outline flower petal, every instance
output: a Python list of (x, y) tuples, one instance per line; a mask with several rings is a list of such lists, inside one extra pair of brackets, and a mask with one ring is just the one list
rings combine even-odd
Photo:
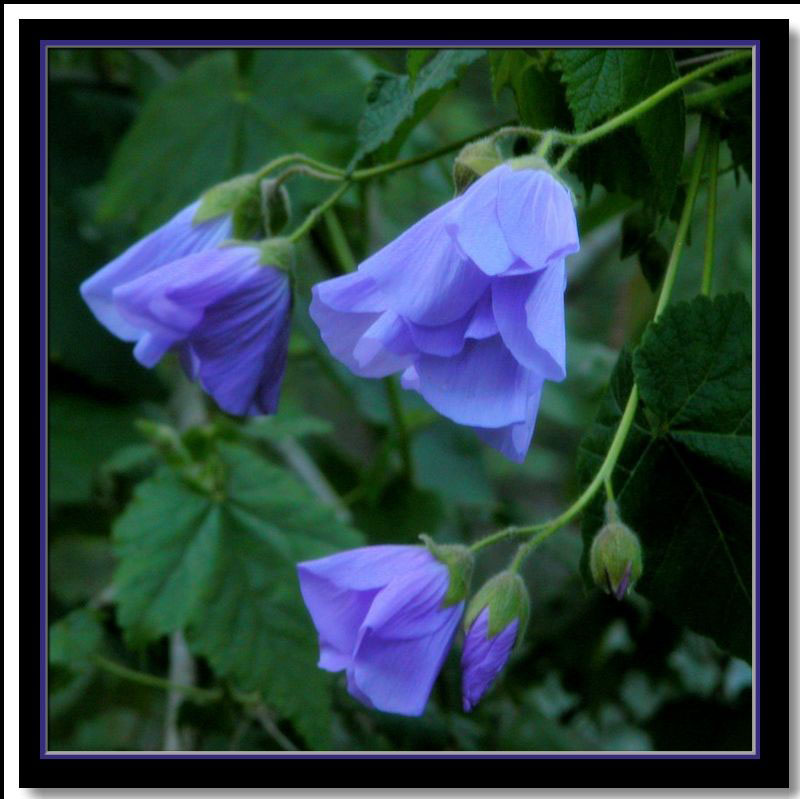
[(80, 287), (81, 294), (96, 318), (117, 337), (127, 341), (136, 341), (142, 333), (141, 329), (121, 315), (113, 299), (113, 288), (137, 278), (169, 262), (212, 247), (231, 236), (232, 224), (229, 214), (194, 225), (192, 219), (200, 204), (199, 200), (181, 211), (161, 227), (136, 243), (115, 259), (83, 282)]
[(470, 711), (484, 695), (505, 665), (510, 655), (515, 642), (519, 621), (515, 619), (496, 635), (488, 637), (488, 608), (485, 608), (476, 618), (466, 636), (462, 656), (462, 686), (463, 706), (465, 711)]
[(441, 223), (457, 198), (428, 215), (396, 239), (362, 263), (357, 274), (372, 277), (392, 310), (410, 321), (425, 325), (449, 324), (465, 315), (489, 285), (489, 278), (462, 254)]
[(476, 304), (473, 310), (470, 322), (465, 332), (465, 338), (483, 339), (496, 335), (499, 331), (494, 316), (492, 305), (492, 293), (490, 289), (484, 293), (481, 298)]
[(464, 602), (444, 608), (440, 605), (450, 579), (446, 567), (437, 563), (441, 570), (429, 567), (398, 578), (377, 595), (362, 625), (353, 659), (353, 665), (348, 671), (348, 684), (355, 696), (367, 698), (372, 706), (383, 711), (415, 716), (423, 713), (434, 682), (447, 655), (464, 608)]
[(498, 336), (482, 340), (468, 340), (460, 354), (447, 358), (431, 355), (421, 355), (414, 365), (419, 379), (418, 391), (436, 410), (458, 423), (486, 427), (498, 427), (522, 421), (526, 418), (529, 373), (514, 358)]
[(533, 270), (542, 269), (553, 261), (579, 250), (576, 219), (569, 192), (561, 183), (545, 171), (525, 169), (516, 170), (502, 165), (497, 200), (497, 213), (508, 247)]
[(382, 377), (403, 370), (413, 362), (415, 356), (406, 352), (409, 347), (398, 316), (392, 312), (380, 313), (353, 313), (336, 310), (325, 304), (316, 290), (317, 286), (312, 294), (309, 314), (319, 329), (321, 337), (333, 356), (346, 365), (354, 374), (364, 377)]
[(520, 463), (525, 460), (535, 428), (535, 423), (542, 391), (543, 379), (531, 375), (529, 385), (528, 403), (525, 421), (496, 428), (472, 427), (480, 439), (514, 462)]
[(448, 216), (445, 222), (446, 229), (457, 242), (461, 250), (484, 273), (491, 276), (500, 274), (506, 271), (517, 258), (508, 246), (497, 213), (497, 202), (499, 182), (503, 171), (502, 167), (493, 169), (471, 185), (461, 197)]
[(384, 588), (393, 579), (437, 562), (426, 548), (420, 545), (378, 545), (352, 549), (322, 558), (299, 563), (298, 568), (327, 580), (339, 587), (361, 591)]
[(433, 326), (420, 325), (412, 322), (407, 322), (407, 327), (414, 345), (418, 351), (430, 354), (444, 356), (452, 356), (461, 351), (464, 345), (465, 334), (472, 316), (468, 314), (463, 317), (445, 325)]
[(565, 333), (564, 306), (565, 266), (562, 258), (546, 269), (537, 273), (499, 279), (492, 285), (492, 300), (494, 316), (503, 340), (516, 359), (524, 366), (551, 380), (559, 381), (565, 378)]

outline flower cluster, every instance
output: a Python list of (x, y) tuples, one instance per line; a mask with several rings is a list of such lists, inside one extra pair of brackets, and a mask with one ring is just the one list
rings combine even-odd
[[(383, 711), (412, 716), (423, 714), (433, 685), (449, 652), (464, 609), (473, 560), (465, 548), (456, 546), (436, 546), (429, 542), (428, 546), (381, 546), (365, 547), (298, 564), (298, 574), (302, 595), (319, 635), (319, 667), (332, 672), (345, 671), (348, 692), (364, 704)], [(486, 692), (504, 666), (518, 637), (524, 629), (527, 616), (527, 594), (519, 576), (503, 574), (490, 581), (476, 594), (466, 614), (467, 628), (462, 657), (464, 710), (470, 710)]]
[[(565, 257), (578, 250), (577, 228), (570, 193), (549, 171), (514, 162), (497, 166), (360, 265), (357, 272), (315, 285), (309, 311), (331, 353), (359, 376), (374, 378), (401, 372), (403, 387), (419, 392), (436, 410), (458, 423), (472, 427), (484, 441), (514, 461), (523, 461), (531, 440), (544, 381), (565, 378), (564, 292), (566, 284)], [(250, 175), (208, 192), (214, 202), (192, 204), (84, 282), (80, 291), (96, 318), (117, 337), (135, 343), (134, 356), (144, 366), (153, 367), (167, 351), (176, 351), (189, 378), (198, 381), (224, 411), (241, 415), (275, 413), (286, 362), (291, 301), (287, 270), (291, 247), (285, 239), (233, 241), (233, 214), (216, 208), (234, 190), (257, 186)], [(465, 630), (462, 658), (464, 709), (472, 709), (503, 669), (527, 622), (528, 600), (523, 581), (513, 572), (500, 573), (479, 590), (465, 612), (473, 556), (462, 546), (437, 546), (427, 539), (426, 546), (372, 546), (297, 564), (301, 592), (319, 635), (321, 669), (345, 672), (349, 692), (358, 700), (379, 710), (414, 716), (422, 714), (463, 617)], [(593, 571), (619, 596), (640, 573), (640, 563), (615, 526), (611, 540), (593, 546)]]
[(564, 289), (566, 285), (565, 256), (578, 250), (578, 234), (569, 190), (547, 172), (501, 165), (481, 177), (463, 194), (438, 208), (360, 265), (357, 272), (315, 285), (310, 311), (330, 352), (359, 376), (375, 378), (402, 372), (402, 386), (419, 392), (436, 410), (459, 424), (471, 426), (484, 441), (514, 461), (523, 461), (530, 444), (544, 379), (563, 380), (565, 373)]

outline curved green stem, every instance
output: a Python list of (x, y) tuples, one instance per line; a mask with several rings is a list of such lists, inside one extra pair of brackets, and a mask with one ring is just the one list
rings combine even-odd
[(662, 288), (654, 315), (653, 321), (657, 320), (668, 303), (677, 273), (677, 268), (688, 231), (699, 185), (709, 133), (709, 121), (705, 118), (701, 121), (700, 134), (692, 165), (690, 180), (685, 201), (672, 250), (670, 254)]
[(131, 669), (101, 655), (96, 655), (91, 659), (95, 665), (117, 676), (139, 684), (163, 690), (182, 692), (189, 698), (198, 703), (207, 703), (221, 699), (222, 693), (220, 689), (205, 689), (190, 685), (178, 684), (151, 674)]
[(725, 83), (692, 93), (686, 96), (685, 103), (686, 110), (690, 112), (699, 110), (704, 106), (731, 95), (738, 93), (748, 87), (752, 84), (752, 73), (748, 73), (738, 76)]
[(711, 134), (711, 138), (709, 146), (709, 178), (706, 232), (701, 290), (702, 294), (708, 296), (711, 290), (714, 258), (715, 228), (717, 196), (719, 138), (716, 128)]
[(752, 58), (752, 51), (748, 48), (707, 64), (665, 85), (659, 90), (645, 99), (602, 124), (583, 133), (562, 137), (565, 141), (578, 147), (582, 147), (605, 136), (647, 112), (671, 95), (698, 79), (739, 61)]
[(320, 204), (313, 209), (307, 216), (303, 222), (287, 237), (290, 242), (295, 242), (308, 232), (322, 215), (347, 191), (351, 184), (349, 181), (343, 181), (341, 185)]
[[(546, 522), (525, 526), (511, 526), (488, 536), (472, 544), (470, 551), (475, 552), (499, 542), (519, 537), (529, 538), (519, 548), (510, 565), (510, 570), (517, 570), (536, 547), (578, 515), (592, 499), (599, 488), (605, 484), (607, 492), (611, 491), (610, 479), (633, 423), (639, 400), (638, 386), (634, 383), (618, 426), (602, 464), (589, 484), (575, 501), (561, 514)], [(677, 268), (686, 237), (699, 186), (709, 132), (708, 120), (703, 120), (698, 144), (693, 159), (690, 182), (655, 314), (653, 320), (658, 318), (668, 303), (674, 284)]]

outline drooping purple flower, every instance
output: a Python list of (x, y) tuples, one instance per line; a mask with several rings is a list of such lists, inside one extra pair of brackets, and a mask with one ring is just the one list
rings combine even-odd
[(182, 210), (162, 226), (134, 244), (124, 252), (82, 283), (80, 289), (82, 296), (98, 320), (117, 337), (126, 341), (138, 341), (142, 332), (133, 326), (121, 316), (113, 300), (112, 293), (117, 286), (130, 281), (176, 259), (213, 247), (232, 236), (232, 222), (229, 214), (224, 214), (195, 225), (193, 220), (203, 200), (198, 200)]
[(402, 715), (417, 716), (423, 713), (433, 685), (447, 655), (464, 608), (464, 599), (450, 601), (451, 573), (449, 568), (422, 546), (385, 546), (359, 548), (316, 560), (299, 563), (297, 567), (301, 591), (319, 635), (320, 657), (318, 665), (328, 671), (346, 671), (348, 692), (367, 706)]
[[(100, 321), (120, 338), (135, 341), (134, 356), (144, 366), (153, 367), (168, 350), (176, 351), (189, 378), (198, 381), (224, 411), (240, 415), (275, 413), (287, 357), (291, 296), (287, 274), (280, 269), (263, 265), (262, 249), (255, 245), (207, 247), (180, 258), (173, 247), (171, 259), (154, 267), (138, 257), (119, 258), (83, 284), (81, 291)], [(139, 244), (143, 245), (161, 234), (169, 224)]]
[(489, 611), (488, 606), (478, 615), (467, 632), (462, 653), (462, 691), (463, 707), (465, 711), (470, 711), (484, 695), (506, 664), (516, 641), (519, 619), (514, 619), (503, 629), (493, 636), (489, 636)]
[(330, 352), (358, 375), (375, 378), (401, 371), (403, 387), (417, 391), (438, 411), (458, 423), (473, 427), (484, 441), (514, 461), (524, 460), (533, 432), (543, 381), (565, 378), (564, 290), (566, 285), (565, 257), (579, 249), (575, 215), (568, 190), (547, 172), (500, 165), (481, 177), (462, 195), (441, 206), (360, 265), (357, 272), (315, 285), (310, 311)]

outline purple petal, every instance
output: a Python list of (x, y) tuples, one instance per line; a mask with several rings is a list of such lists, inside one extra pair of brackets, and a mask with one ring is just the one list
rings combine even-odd
[(449, 581), (446, 566), (435, 564), (444, 570), (444, 575), (430, 568), (398, 578), (376, 596), (372, 607), (364, 620), (351, 667), (348, 673), (348, 684), (354, 696), (367, 698), (370, 705), (380, 710), (413, 716), (422, 714), (437, 676), (447, 655), (464, 608), (464, 602), (443, 609), (441, 603)]
[(114, 288), (137, 278), (169, 262), (212, 247), (231, 236), (232, 224), (230, 216), (225, 215), (194, 225), (191, 220), (200, 204), (199, 200), (181, 211), (161, 227), (136, 243), (123, 253), (81, 284), (80, 290), (83, 297), (98, 320), (117, 337), (127, 341), (136, 341), (143, 331), (121, 315), (113, 299)]
[(415, 348), (420, 352), (443, 356), (451, 356), (457, 354), (463, 349), (466, 332), (472, 318), (470, 314), (446, 325), (432, 326), (426, 326), (408, 322), (407, 327)]
[(357, 590), (370, 590), (383, 588), (393, 579), (413, 571), (438, 563), (424, 546), (380, 545), (352, 549), (322, 558), (298, 563), (298, 570), (312, 573), (342, 588)]
[(380, 290), (376, 280), (360, 272), (356, 272), (321, 282), (312, 288), (312, 294), (318, 301), (333, 310), (354, 313), (381, 313), (388, 308), (387, 299)]
[(410, 321), (424, 325), (446, 324), (455, 321), (465, 315), (489, 285), (489, 278), (464, 256), (444, 229), (443, 221), (458, 198), (427, 215), (396, 239), (362, 263), (357, 274), (373, 278), (392, 310)]
[(525, 460), (535, 428), (535, 423), (541, 396), (543, 380), (531, 374), (529, 386), (528, 402), (525, 421), (497, 428), (472, 427), (480, 439), (514, 462), (520, 463)]
[(565, 378), (565, 336), (564, 303), (565, 267), (562, 259), (546, 269), (531, 275), (504, 278), (495, 282), (492, 289), (494, 315), (501, 335), (507, 347), (521, 364), (548, 379), (559, 381)]
[[(529, 374), (514, 358), (498, 336), (482, 340), (468, 340), (460, 354), (447, 358), (430, 355), (421, 355), (414, 365), (418, 379), (418, 391), (436, 410), (458, 423), (486, 427), (499, 427), (523, 421), (526, 417)], [(403, 383), (408, 387), (408, 380)]]
[(144, 331), (133, 353), (143, 365), (152, 366), (170, 348), (177, 347), (188, 375), (197, 379), (223, 410), (237, 414), (273, 413), (276, 408), (287, 355), (291, 298), (286, 273), (260, 265), (258, 249), (243, 246), (212, 249), (174, 261), (116, 288), (113, 297), (121, 315)]
[(495, 168), (473, 183), (455, 205), (445, 221), (445, 227), (457, 242), (462, 252), (486, 274), (491, 276), (500, 274), (506, 271), (516, 259), (515, 254), (509, 249), (497, 215), (497, 202), (499, 183), (503, 170), (499, 168)]
[(462, 694), (464, 711), (470, 711), (482, 697), (505, 666), (515, 642), (519, 623), (516, 618), (501, 631), (491, 638), (488, 635), (488, 608), (485, 608), (476, 618), (466, 636), (462, 656)]
[(572, 201), (566, 188), (558, 181), (545, 171), (524, 169), (516, 170), (504, 165), (496, 169), (501, 170), (497, 203), (497, 214), (509, 248), (533, 270), (542, 269), (550, 263), (579, 250), (577, 227)]
[(473, 310), (470, 322), (465, 332), (465, 338), (482, 339), (497, 335), (499, 331), (494, 316), (492, 305), (492, 293), (490, 289), (484, 293), (481, 298), (476, 304)]
[[(383, 377), (406, 368), (415, 360), (412, 354), (404, 354), (403, 350), (411, 348), (410, 337), (406, 340), (401, 321), (394, 313), (354, 313), (339, 311), (325, 304), (321, 299), (320, 289), (324, 284), (314, 287), (309, 313), (319, 329), (321, 337), (333, 356), (345, 364), (354, 374), (364, 377)], [(366, 335), (367, 341), (361, 342)]]

